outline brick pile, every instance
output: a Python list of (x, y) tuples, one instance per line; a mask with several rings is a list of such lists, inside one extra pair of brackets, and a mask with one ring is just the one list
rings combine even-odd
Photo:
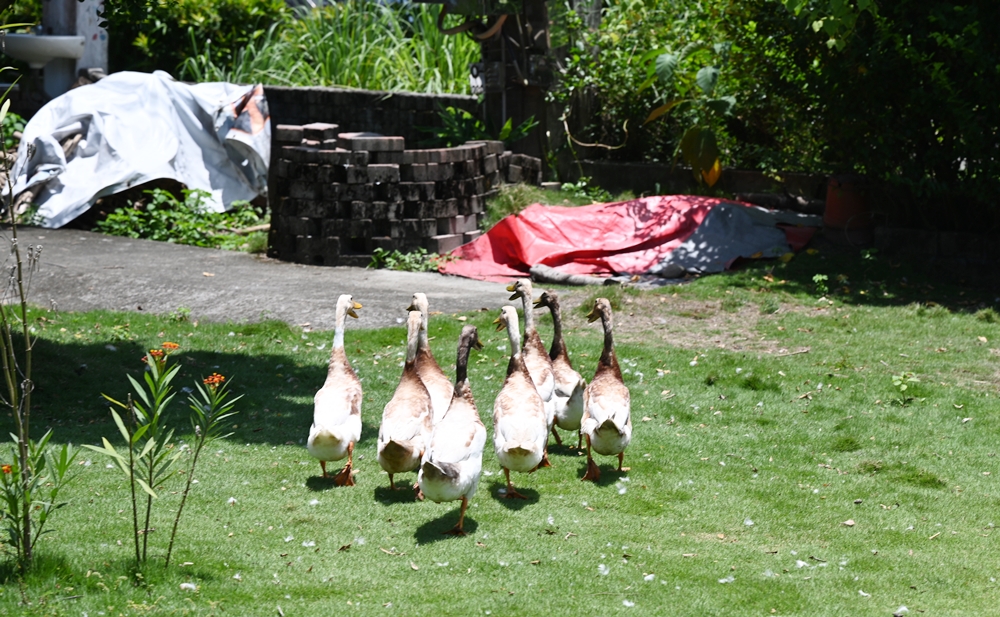
[(409, 150), (403, 138), (369, 133), (344, 133), (334, 124), (314, 123), (301, 126), (277, 125), (274, 136), (276, 154), (271, 160), (277, 167), (272, 186), (272, 208), (268, 255), (283, 260), (316, 265), (367, 265), (374, 249), (410, 251), (420, 248), (443, 254), (478, 237), (486, 200), (495, 195), (501, 182), (541, 184), (541, 160), (505, 150), (501, 141), (475, 141), (451, 148)]

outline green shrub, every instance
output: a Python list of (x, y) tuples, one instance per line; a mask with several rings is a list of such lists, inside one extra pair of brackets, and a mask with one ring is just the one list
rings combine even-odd
[(440, 264), (451, 259), (449, 256), (430, 253), (425, 248), (420, 248), (413, 252), (403, 253), (397, 250), (390, 251), (376, 247), (372, 252), (372, 257), (368, 267), (374, 269), (387, 269), (400, 271), (423, 272), (432, 272), (437, 271)]
[(147, 190), (148, 200), (134, 202), (131, 207), (118, 209), (96, 224), (95, 230), (110, 235), (140, 238), (198, 246), (237, 250), (250, 243), (249, 238), (232, 232), (263, 223), (265, 219), (249, 204), (236, 205), (230, 212), (217, 213), (209, 210), (205, 202), (208, 197), (206, 192), (198, 190), (185, 190), (183, 202), (178, 200), (168, 192), (161, 189)]
[(132, 14), (111, 23), (112, 34), (109, 38), (109, 57), (112, 71), (127, 70), (151, 71), (164, 70), (176, 76), (182, 63), (198, 51), (190, 46), (192, 40), (211, 47), (213, 60), (221, 66), (232, 67), (242, 49), (265, 37), (271, 25), (290, 19), (289, 11), (282, 0), (163, 0), (144, 4)]

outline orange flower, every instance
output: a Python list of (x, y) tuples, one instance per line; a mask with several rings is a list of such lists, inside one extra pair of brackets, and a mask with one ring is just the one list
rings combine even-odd
[(177, 350), (179, 348), (179, 344), (172, 342), (168, 342), (161, 343), (161, 347), (169, 352)]
[(203, 383), (213, 389), (214, 389), (220, 385), (225, 381), (225, 377), (217, 373), (213, 373), (213, 374), (203, 380)]
[(3, 465), (0, 468), (4, 474), (8, 474), (12, 473), (12, 469), (11, 465)]
[(165, 353), (161, 350), (157, 349), (153, 349), (149, 350), (149, 355), (150, 355), (157, 359), (161, 359)]

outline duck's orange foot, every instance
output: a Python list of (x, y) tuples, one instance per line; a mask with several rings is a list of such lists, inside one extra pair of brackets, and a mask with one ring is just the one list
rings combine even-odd
[(355, 486), (352, 475), (352, 466), (348, 463), (334, 478), (335, 485), (340, 486)]
[(598, 467), (592, 458), (588, 458), (587, 469), (586, 473), (580, 480), (590, 480), (595, 482), (599, 481), (600, 477), (600, 471)]
[(618, 469), (619, 472), (627, 472), (631, 470), (631, 468), (629, 467), (625, 467), (619, 466)]
[(562, 439), (554, 425), (551, 431), (557, 444), (558, 445), (562, 445)]
[(460, 526), (456, 525), (455, 527), (447, 531), (443, 532), (443, 535), (464, 536), (468, 535)]
[(415, 497), (417, 501), (424, 501), (425, 497), (418, 483), (413, 484), (413, 489), (415, 492)]
[(553, 466), (549, 460), (547, 452), (543, 452), (543, 456), (539, 464), (536, 468), (551, 467)]

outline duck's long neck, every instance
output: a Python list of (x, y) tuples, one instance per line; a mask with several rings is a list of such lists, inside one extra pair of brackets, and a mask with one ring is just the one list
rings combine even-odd
[(414, 332), (412, 327), (408, 333), (406, 357), (405, 361), (408, 366), (415, 361), (419, 344), (420, 332), (415, 332)]
[(471, 341), (463, 339), (458, 348), (456, 363), (456, 374), (455, 381), (456, 389), (460, 387), (467, 379), (467, 368), (471, 345)]
[(342, 350), (344, 347), (344, 335), (346, 316), (346, 311), (339, 306), (336, 313), (335, 328), (335, 333), (333, 345), (333, 350)]
[(613, 323), (611, 315), (602, 315), (602, 323), (604, 330), (604, 345), (600, 361), (601, 364), (615, 367), (617, 369), (618, 365), (614, 349), (613, 334)]
[(521, 338), (516, 326), (513, 328), (508, 328), (508, 335), (511, 348), (511, 357), (508, 366), (507, 374), (509, 375), (523, 367), (524, 367), (521, 351)]
[(533, 306), (531, 294), (523, 295), (522, 296), (524, 319), (524, 327), (525, 337), (535, 330), (535, 326), (533, 316)]
[(550, 301), (550, 309), (553, 322), (553, 336), (550, 354), (553, 358), (563, 351), (565, 346), (563, 341), (561, 317), (561, 313), (559, 305)]
[(426, 307), (421, 307), (420, 314), (421, 312), (422, 326), (418, 336), (419, 348), (425, 350), (430, 353), (429, 341), (428, 337), (429, 319), (428, 311)]

